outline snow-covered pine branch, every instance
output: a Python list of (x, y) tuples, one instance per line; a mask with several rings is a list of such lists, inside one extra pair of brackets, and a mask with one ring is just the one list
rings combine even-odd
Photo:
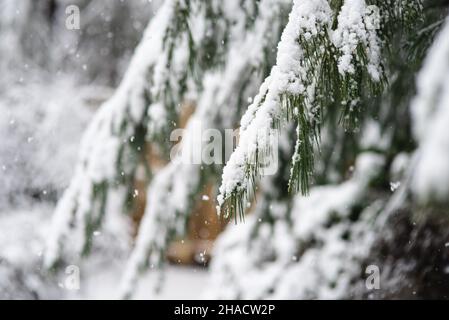
[[(78, 163), (70, 185), (59, 202), (54, 215), (52, 231), (49, 235), (45, 261), (47, 266), (52, 266), (60, 256), (63, 240), (70, 231), (72, 223), (85, 233), (78, 249), (86, 254), (89, 250), (92, 234), (100, 225), (105, 213), (105, 208), (110, 191), (120, 186), (128, 187), (127, 193), (132, 192), (132, 186), (136, 169), (141, 160), (147, 136), (158, 137), (165, 137), (164, 132), (168, 132), (176, 118), (177, 109), (181, 98), (186, 90), (185, 81), (189, 72), (188, 62), (193, 52), (189, 50), (190, 40), (186, 20), (189, 9), (186, 2), (182, 0), (167, 0), (148, 26), (143, 39), (139, 45), (121, 84), (111, 99), (102, 106), (91, 123), (83, 138)], [(163, 116), (155, 119), (153, 114), (161, 114), (152, 110), (158, 107), (159, 101), (163, 101), (165, 106)], [(158, 131), (148, 129), (158, 127)]]
[[(271, 66), (274, 59), (266, 54), (279, 41), (280, 33), (283, 27), (281, 18), (289, 9), (289, 1), (277, 0), (262, 0), (258, 5), (257, 15), (253, 16), (254, 23), (249, 30), (244, 21), (249, 18), (244, 14), (236, 15), (239, 10), (238, 1), (227, 1), (222, 10), (225, 17), (234, 22), (226, 32), (231, 35), (227, 44), (227, 51), (222, 53), (225, 67), (223, 70), (211, 71), (204, 74), (203, 87), (196, 110), (191, 117), (183, 134), (179, 156), (157, 173), (148, 189), (148, 205), (138, 233), (136, 244), (127, 265), (120, 292), (121, 297), (132, 297), (140, 272), (146, 269), (148, 265), (159, 266), (164, 262), (164, 254), (169, 243), (175, 236), (183, 234), (191, 208), (205, 181), (211, 180), (215, 182), (218, 178), (219, 168), (186, 163), (184, 159), (197, 141), (190, 139), (198, 126), (223, 130), (235, 127), (241, 116), (241, 101), (254, 94), (264, 77), (263, 71)], [(208, 141), (201, 141), (203, 151)]]
[[(241, 115), (241, 102), (253, 94), (265, 73), (272, 65), (272, 49), (279, 40), (279, 34), (283, 27), (283, 18), (291, 3), (285, 0), (265, 0), (260, 2), (220, 1), (213, 2), (168, 0), (164, 4), (148, 27), (122, 83), (113, 97), (98, 112), (87, 131), (82, 143), (80, 158), (71, 184), (58, 204), (46, 254), (46, 266), (52, 266), (60, 256), (64, 238), (69, 234), (73, 224), (85, 234), (78, 251), (87, 252), (91, 243), (92, 234), (101, 224), (110, 192), (114, 191), (127, 201), (127, 194), (133, 191), (133, 182), (137, 167), (142, 161), (146, 141), (157, 143), (160, 149), (167, 149), (169, 133), (179, 114), (179, 107), (187, 93), (191, 98), (199, 97), (199, 105), (192, 118), (204, 125), (221, 129), (234, 127)], [(159, 201), (148, 206), (142, 229), (148, 228), (152, 221), (165, 221), (166, 235), (162, 240), (154, 233), (137, 242), (141, 244), (153, 241), (160, 242), (161, 249), (173, 237), (173, 225), (183, 225), (172, 221), (176, 218), (187, 219), (187, 210), (206, 175), (199, 166), (191, 166), (178, 163), (173, 163), (155, 176), (149, 190), (149, 199), (158, 199), (164, 191), (173, 196), (170, 190), (175, 186), (178, 191), (183, 188), (190, 192), (177, 194), (179, 202)], [(160, 213), (170, 213), (164, 219), (160, 220)], [(222, 65), (227, 66), (222, 71), (218, 67)], [(229, 117), (231, 109), (234, 117)], [(158, 195), (152, 194), (160, 189)], [(228, 22), (223, 23), (218, 17)], [(188, 127), (187, 132), (193, 129)]]
[(321, 120), (324, 112), (332, 106), (344, 105), (343, 118), (344, 122), (353, 123), (357, 112), (356, 107), (362, 95), (373, 96), (379, 94), (384, 78), (380, 55), (381, 40), (378, 35), (380, 27), (379, 9), (375, 6), (367, 6), (364, 0), (345, 0), (342, 6), (325, 0), (318, 1), (295, 1), (278, 47), (277, 61), (242, 120), (239, 145), (232, 155), (223, 172), (223, 180), (218, 198), (218, 210), (224, 209), (226, 214), (243, 214), (244, 206), (251, 196), (260, 168), (260, 161), (271, 156), (270, 145), (270, 136), (275, 134), (272, 129), (280, 127), (291, 118), (297, 123), (297, 141), (293, 157), (290, 181), (290, 189), (301, 190), (303, 194), (307, 194), (314, 163), (314, 147), (318, 145)]

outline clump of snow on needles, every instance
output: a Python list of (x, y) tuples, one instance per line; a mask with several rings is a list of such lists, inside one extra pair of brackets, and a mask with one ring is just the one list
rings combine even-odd
[(412, 188), (419, 199), (425, 202), (430, 200), (447, 201), (449, 193), (449, 135), (447, 131), (449, 120), (449, 20), (447, 20), (429, 51), (423, 67), (417, 79), (417, 96), (414, 101), (411, 108), (414, 132), (419, 144), (417, 165), (412, 180)]

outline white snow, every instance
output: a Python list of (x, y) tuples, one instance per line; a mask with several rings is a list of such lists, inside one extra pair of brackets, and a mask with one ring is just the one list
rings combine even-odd
[[(167, 266), (164, 271), (164, 282), (159, 291), (155, 291), (155, 285), (160, 281), (158, 278), (159, 272), (150, 272), (139, 278), (139, 287), (133, 295), (133, 299), (138, 300), (195, 300), (204, 298), (204, 294), (209, 274), (206, 270), (194, 267)], [(122, 268), (110, 268), (101, 272), (97, 272), (87, 277), (82, 285), (83, 290), (73, 298), (92, 299), (117, 299), (119, 290), (116, 279), (121, 277), (122, 273)]]
[[(270, 216), (277, 218), (272, 226), (261, 219), (259, 215), (264, 212), (264, 199), (258, 203), (254, 212), (248, 216), (245, 224), (231, 225), (219, 239), (214, 252), (211, 268), (211, 279), (206, 294), (214, 298), (227, 299), (339, 299), (346, 294), (351, 277), (361, 272), (358, 266), (354, 261), (364, 259), (372, 242), (374, 229), (369, 220), (380, 210), (379, 204), (373, 204), (361, 213), (362, 218), (357, 222), (349, 222), (349, 215), (356, 204), (362, 200), (370, 183), (378, 174), (384, 163), (384, 157), (375, 153), (363, 153), (357, 160), (353, 177), (342, 184), (311, 188), (310, 196), (296, 196), (290, 212), (286, 206), (275, 202), (270, 208)], [(344, 240), (343, 236), (351, 225), (350, 237)], [(286, 218), (290, 214), (291, 222)]]
[(419, 200), (425, 202), (432, 200), (447, 202), (449, 194), (449, 136), (447, 132), (449, 121), (449, 21), (447, 21), (435, 40), (425, 60), (424, 65), (417, 79), (417, 95), (411, 107), (414, 133), (419, 143), (418, 160), (412, 180), (412, 189)]
[(355, 73), (356, 54), (357, 46), (362, 45), (367, 52), (368, 60), (367, 69), (374, 81), (379, 81), (381, 73), (380, 62), (381, 55), (380, 42), (376, 32), (380, 29), (380, 15), (378, 7), (373, 5), (367, 6), (365, 0), (345, 0), (338, 17), (338, 26), (332, 35), (332, 39), (335, 45), (339, 50), (341, 55), (339, 58), (338, 65), (339, 72), (343, 75), (347, 73), (351, 74)]

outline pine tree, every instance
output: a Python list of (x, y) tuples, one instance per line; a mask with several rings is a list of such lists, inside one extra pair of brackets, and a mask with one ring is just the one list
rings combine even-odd
[[(86, 132), (74, 178), (57, 207), (46, 256), (46, 266), (54, 266), (63, 255), (64, 244), (73, 227), (83, 232), (79, 253), (89, 254), (94, 233), (107, 217), (107, 202), (118, 195), (127, 211), (132, 203), (135, 182), (140, 167), (144, 167), (148, 183), (148, 205), (123, 279), (122, 296), (131, 297), (139, 272), (150, 266), (161, 266), (169, 240), (184, 233), (189, 213), (204, 184), (210, 181), (218, 186), (218, 212), (243, 223), (229, 227), (219, 241), (212, 267), (213, 283), (211, 295), (229, 298), (313, 298), (358, 297), (366, 295), (362, 285), (364, 268), (378, 252), (382, 238), (384, 247), (391, 250), (395, 243), (384, 240), (399, 235), (391, 226), (399, 212), (404, 212), (403, 226), (416, 219), (416, 214), (421, 214), (418, 230), (434, 223), (435, 213), (445, 212), (447, 198), (448, 148), (443, 128), (446, 122), (447, 84), (447, 7), (446, 1), (308, 0), (212, 1), (166, 0), (151, 22), (116, 93), (100, 110)], [(187, 132), (194, 130), (196, 123), (222, 130), (239, 126), (239, 144), (224, 167), (185, 164), (175, 158), (159, 172), (153, 172), (144, 159), (149, 146), (167, 158), (171, 145), (167, 138), (176, 126), (183, 103), (194, 99), (196, 108), (186, 127)], [(278, 169), (275, 175), (259, 179), (264, 167), (277, 154)], [(245, 217), (248, 205), (255, 197), (259, 199), (252, 213)], [(187, 139), (181, 142), (181, 151), (187, 151), (194, 142)], [(442, 231), (435, 231), (433, 246), (442, 241)], [(247, 96), (254, 97), (246, 110)], [(279, 150), (271, 143), (279, 138)], [(383, 273), (387, 281), (394, 276)], [(415, 78), (422, 66), (416, 85)]]

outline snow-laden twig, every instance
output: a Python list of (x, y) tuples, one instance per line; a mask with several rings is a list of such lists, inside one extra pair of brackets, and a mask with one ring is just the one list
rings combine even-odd
[[(292, 208), (286, 201), (275, 200), (267, 203), (267, 197), (263, 197), (245, 223), (229, 227), (220, 238), (216, 245), (211, 267), (211, 281), (204, 297), (218, 299), (317, 299), (336, 299), (344, 297), (348, 290), (352, 276), (358, 275), (361, 271), (359, 267), (354, 261), (362, 261), (369, 253), (369, 249), (373, 241), (373, 216), (377, 215), (382, 208), (382, 200), (363, 210), (357, 222), (351, 222), (351, 214), (367, 198), (370, 183), (381, 173), (385, 160), (382, 155), (370, 152), (359, 154), (355, 166), (355, 170), (351, 178), (339, 184), (312, 187), (308, 196), (297, 195), (293, 200)], [(271, 190), (262, 183), (260, 195), (271, 194)], [(266, 215), (269, 210), (269, 219)]]

